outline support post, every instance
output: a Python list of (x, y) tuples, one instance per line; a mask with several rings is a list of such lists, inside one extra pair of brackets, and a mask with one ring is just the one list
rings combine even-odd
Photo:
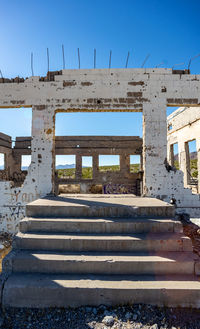
[(97, 178), (99, 172), (98, 168), (99, 164), (99, 159), (98, 154), (93, 154), (93, 179), (97, 179)]
[(77, 180), (80, 180), (82, 177), (82, 156), (78, 154), (76, 156), (76, 175), (75, 175)]
[(144, 169), (143, 182), (143, 195), (162, 198), (166, 192), (165, 183), (167, 180), (167, 171), (165, 167), (165, 160), (167, 157), (167, 131), (166, 108), (166, 103), (164, 99), (160, 97), (156, 93), (155, 99), (150, 102), (145, 103), (143, 106), (143, 165)]

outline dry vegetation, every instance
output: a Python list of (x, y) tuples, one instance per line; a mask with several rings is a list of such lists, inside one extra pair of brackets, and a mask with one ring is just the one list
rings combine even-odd
[[(68, 169), (58, 169), (58, 178), (70, 179), (74, 179), (75, 177), (75, 173), (76, 169), (74, 168), (70, 168)], [(118, 165), (113, 165), (111, 166), (100, 166), (99, 168), (100, 172), (104, 172), (111, 171), (115, 172), (116, 171), (120, 171), (120, 166)], [(82, 178), (87, 179), (91, 179), (92, 177), (92, 167), (85, 167), (83, 168), (82, 169)], [(137, 173), (139, 170), (139, 164), (131, 164), (130, 167), (130, 172), (133, 173)]]

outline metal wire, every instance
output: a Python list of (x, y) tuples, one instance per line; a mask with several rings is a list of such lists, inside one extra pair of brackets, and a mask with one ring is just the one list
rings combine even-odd
[(190, 68), (191, 62), (195, 59), (200, 56), (200, 54), (199, 54), (195, 56), (189, 60), (188, 67), (188, 71)]
[(63, 69), (65, 69), (65, 58), (64, 49), (64, 45), (62, 45), (62, 51), (63, 65)]
[(109, 63), (109, 70), (111, 67), (111, 60), (112, 54), (112, 50), (110, 50)]
[(150, 56), (150, 54), (148, 54), (145, 58), (142, 64), (141, 68), (143, 68), (146, 62)]
[(94, 69), (96, 69), (96, 49), (94, 49)]
[(32, 76), (34, 76), (33, 65), (33, 53), (31, 53), (31, 68)]
[(49, 72), (49, 49), (47, 47), (47, 72)]
[(78, 47), (78, 58), (79, 70), (80, 68), (80, 52)]
[(129, 67), (128, 66), (129, 54), (130, 54), (128, 50), (128, 52), (126, 62), (125, 68)]

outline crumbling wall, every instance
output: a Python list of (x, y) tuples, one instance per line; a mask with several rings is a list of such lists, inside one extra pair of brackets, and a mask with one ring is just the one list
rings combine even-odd
[[(199, 196), (200, 188), (200, 107), (180, 107), (170, 115), (169, 115), (167, 119), (168, 129), (168, 134), (167, 138), (168, 142), (168, 159), (171, 165), (173, 162), (173, 155), (172, 148), (173, 144), (177, 143), (179, 152), (178, 156), (179, 168), (182, 173), (178, 173), (181, 177), (184, 184), (184, 188), (179, 187), (178, 203), (181, 209), (195, 217), (200, 217), (200, 194)], [(187, 147), (188, 149), (187, 143), (192, 140), (196, 140), (197, 156), (198, 180), (198, 184), (195, 190), (196, 193), (192, 193), (192, 190), (188, 189), (190, 188), (188, 168), (190, 167), (188, 153)], [(175, 177), (178, 174), (174, 173)]]
[[(17, 222), (24, 213), (25, 204), (35, 198), (54, 192), (55, 148), (55, 112), (80, 111), (84, 112), (125, 111), (143, 111), (143, 158), (144, 162), (143, 195), (155, 197), (168, 201), (173, 195), (176, 199), (180, 196), (190, 193), (184, 190), (181, 173), (168, 172), (166, 167), (167, 149), (167, 133), (166, 106), (200, 106), (200, 75), (190, 75), (188, 71), (173, 71), (169, 69), (155, 68), (157, 69), (109, 69), (75, 70), (63, 70), (58, 73), (48, 74), (48, 78), (32, 77), (24, 81), (12, 81), (0, 80), (0, 107), (32, 107), (33, 111), (32, 122), (32, 141), (31, 145), (32, 159), (24, 185), (20, 188), (13, 188), (10, 182), (0, 182), (1, 193), (0, 202), (2, 228), (13, 231), (17, 230)], [(16, 220), (12, 208), (17, 214)], [(180, 204), (184, 201), (180, 199)]]

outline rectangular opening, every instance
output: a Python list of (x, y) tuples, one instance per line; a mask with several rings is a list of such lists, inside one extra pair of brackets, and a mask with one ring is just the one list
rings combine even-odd
[(108, 172), (106, 171), (111, 171), (115, 172), (116, 171), (120, 171), (120, 156), (118, 155), (99, 155), (99, 171)]
[(76, 156), (74, 155), (56, 155), (56, 169), (58, 173), (58, 178), (63, 179), (73, 179), (75, 178), (76, 166)]
[(0, 170), (5, 170), (5, 154), (4, 153), (0, 153)]
[(138, 173), (141, 169), (141, 159), (140, 155), (130, 155), (130, 173)]
[(196, 141), (195, 139), (193, 140), (188, 142), (189, 160), (189, 166), (190, 176), (192, 183), (197, 182), (198, 176), (197, 158), (197, 150), (196, 145)]
[(93, 177), (93, 161), (92, 156), (82, 156), (82, 178), (85, 179), (92, 179)]
[[(126, 188), (126, 193), (132, 193), (136, 194), (136, 180), (141, 180), (141, 174), (130, 175), (129, 164), (129, 154), (142, 153), (143, 115), (142, 112), (96, 112), (89, 113), (61, 111), (56, 113), (55, 119), (55, 154), (63, 154), (66, 149), (68, 154), (76, 153), (76, 171), (75, 180), (71, 181), (59, 180), (55, 181), (56, 188), (59, 186), (60, 193), (68, 193), (73, 187), (65, 184), (72, 184), (76, 183), (80, 184), (80, 193), (105, 193), (104, 185), (108, 182), (114, 186), (111, 193), (115, 193), (116, 186), (122, 185), (121, 192)], [(130, 190), (129, 186), (134, 187), (134, 191)], [(140, 158), (138, 157), (137, 163), (140, 164)], [(142, 155), (141, 157), (141, 167), (142, 165)], [(137, 164), (137, 171), (139, 169)]]
[(168, 131), (172, 130), (172, 124), (169, 124), (168, 127)]
[(31, 163), (31, 155), (22, 155), (21, 158), (21, 170), (23, 171), (27, 171), (29, 166)]
[(178, 171), (179, 169), (179, 154), (178, 143), (174, 143), (172, 146), (172, 150), (171, 159), (172, 166), (174, 166)]

